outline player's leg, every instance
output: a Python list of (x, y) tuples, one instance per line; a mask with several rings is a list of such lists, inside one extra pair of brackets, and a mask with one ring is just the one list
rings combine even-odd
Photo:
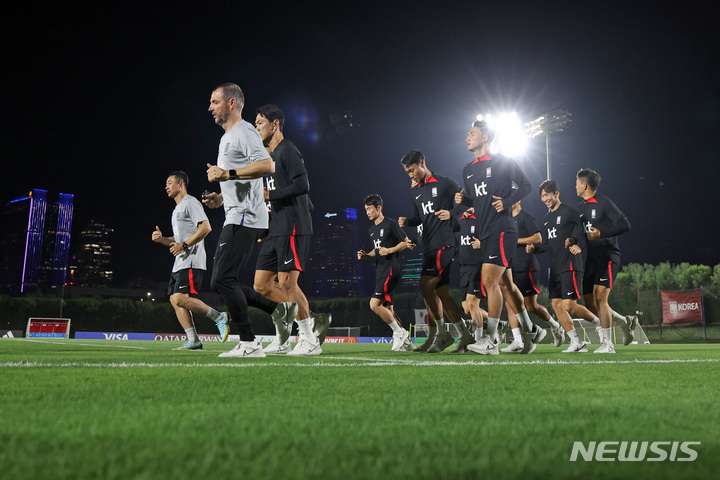
[(181, 346), (174, 349), (179, 350), (198, 350), (202, 349), (202, 344), (197, 334), (192, 317), (192, 313), (181, 305), (183, 297), (187, 297), (187, 294), (179, 293), (175, 293), (170, 296), (170, 302), (173, 307), (179, 322), (185, 332), (187, 339)]
[(568, 301), (558, 297), (559, 298), (552, 298), (551, 302), (559, 323), (567, 334), (570, 339), (570, 344), (567, 349), (562, 352), (566, 353), (586, 353), (588, 350), (585, 342), (580, 340), (579, 336), (575, 328), (571, 315), (565, 307)]

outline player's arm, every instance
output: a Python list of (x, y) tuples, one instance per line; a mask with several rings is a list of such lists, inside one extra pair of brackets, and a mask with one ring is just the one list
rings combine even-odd
[(374, 249), (369, 253), (368, 253), (363, 250), (361, 250), (357, 252), (357, 256), (358, 260), (366, 260), (373, 259), (375, 256), (375, 251)]
[(245, 167), (237, 169), (226, 170), (216, 165), (207, 164), (207, 173), (208, 181), (213, 182), (217, 181), (240, 180), (260, 178), (274, 173), (275, 169), (274, 161), (270, 158), (266, 158), (262, 160), (254, 161)]
[(198, 224), (196, 231), (182, 243), (176, 243), (173, 241), (170, 245), (170, 250), (173, 255), (177, 255), (194, 246), (206, 237), (211, 231), (210, 223), (207, 219)]
[(161, 230), (160, 230), (158, 225), (152, 234), (152, 241), (168, 247), (174, 242), (174, 237), (166, 237), (162, 236)]
[(542, 241), (542, 237), (539, 231), (528, 237), (523, 237), (518, 239), (518, 243), (519, 245), (523, 245), (539, 243)]
[(507, 209), (525, 197), (530, 193), (532, 186), (529, 180), (514, 160), (508, 160), (513, 162), (511, 173), (512, 181), (519, 187), (510, 196), (502, 200), (503, 208)]
[(306, 173), (298, 176), (292, 179), (290, 184), (280, 189), (272, 190), (268, 192), (268, 199), (272, 201), (275, 200), (281, 200), (296, 197), (308, 193), (309, 187), (308, 177)]
[(605, 211), (612, 223), (612, 226), (604, 231), (600, 232), (600, 236), (603, 238), (607, 238), (617, 236), (630, 231), (631, 226), (629, 221), (622, 211), (610, 200), (605, 197), (606, 202)]

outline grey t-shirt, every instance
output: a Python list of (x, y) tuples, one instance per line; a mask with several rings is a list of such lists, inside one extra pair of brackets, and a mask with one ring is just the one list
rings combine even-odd
[[(196, 232), (198, 224), (208, 220), (202, 205), (197, 199), (190, 195), (186, 195), (180, 203), (176, 205), (172, 215), (173, 236), (176, 243), (183, 243)], [(184, 269), (190, 268), (206, 270), (206, 254), (204, 246), (204, 239), (196, 244), (191, 246), (181, 254), (175, 257), (175, 261), (172, 272), (174, 272)]]
[[(252, 228), (267, 229), (269, 219), (267, 207), (263, 195), (263, 178), (247, 180), (229, 180), (220, 183), (225, 213), (225, 220), (224, 225), (232, 224), (241, 225)], [(269, 154), (263, 145), (259, 132), (247, 121), (243, 120), (222, 136), (219, 147), (217, 165), (226, 170), (244, 168), (253, 162), (271, 158)]]

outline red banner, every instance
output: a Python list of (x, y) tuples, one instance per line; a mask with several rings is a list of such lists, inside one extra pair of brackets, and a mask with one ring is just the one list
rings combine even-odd
[(673, 291), (661, 291), (661, 295), (663, 310), (663, 324), (692, 324), (703, 323), (703, 316), (702, 293), (700, 289), (695, 290)]

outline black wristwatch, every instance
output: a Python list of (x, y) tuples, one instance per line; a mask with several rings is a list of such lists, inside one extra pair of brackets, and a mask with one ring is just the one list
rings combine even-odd
[(229, 172), (230, 179), (232, 179), (238, 175), (236, 175), (236, 171), (235, 169), (231, 169), (227, 172)]
[(185, 242), (183, 242), (182, 245), (184, 250), (188, 250), (189, 249), (189, 245)]

